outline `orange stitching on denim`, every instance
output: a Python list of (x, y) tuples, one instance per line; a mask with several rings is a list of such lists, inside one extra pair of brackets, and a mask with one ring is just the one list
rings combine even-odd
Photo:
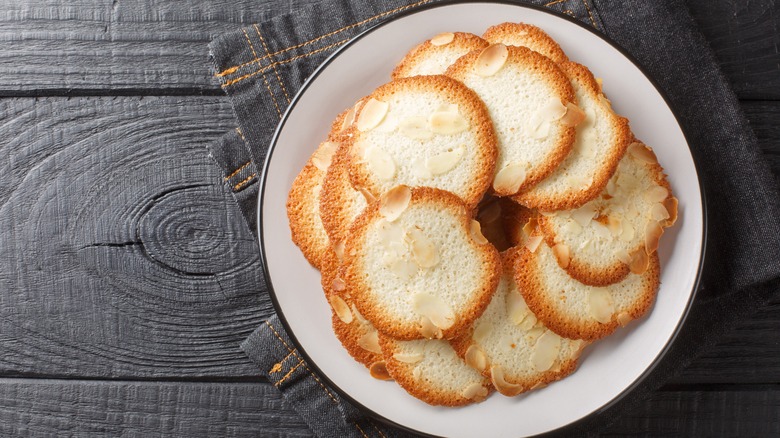
[[(288, 103), (290, 103), (290, 98), (282, 80), (274, 64), (273, 68), (276, 78), (280, 85), (283, 92)], [(265, 51), (266, 55), (269, 55), (269, 51), (265, 41), (260, 32), (258, 24), (254, 24), (254, 28), (260, 40)], [(273, 61), (273, 58), (269, 60)]]
[(302, 364), (303, 366), (303, 361), (299, 359), (299, 362), (287, 372), (287, 374), (281, 378), (281, 379), (274, 383), (275, 384), (273, 385), (278, 387), (280, 385), (290, 377), (294, 371), (298, 369)]
[(358, 426), (357, 422), (354, 422), (355, 427), (357, 428), (364, 438), (369, 438), (359, 425)]
[(238, 183), (233, 187), (234, 191), (238, 191), (239, 190), (244, 186), (248, 184), (252, 178), (253, 178), (258, 174), (254, 173), (249, 176), (240, 182)]
[(257, 58), (239, 65), (230, 67), (214, 75), (220, 77), (228, 75), (245, 66), (262, 61), (264, 59), (278, 55), (286, 52), (292, 50), (309, 45), (323, 39), (341, 32), (361, 25), (379, 18), (407, 9), (416, 7), (432, 1), (434, 0), (423, 0), (416, 3), (399, 7), (389, 11), (384, 12), (368, 18), (360, 22), (349, 25), (302, 43), (270, 54), (262, 58)]
[[(272, 99), (277, 113), (281, 120), (282, 115), (278, 105), (269, 85), (268, 80), (263, 73), (262, 77), (268, 91), (268, 93)], [(243, 27), (241, 32), (243, 32), (255, 58), (257, 58), (257, 55), (253, 45), (245, 29)]]
[(229, 175), (224, 177), (224, 181), (228, 181), (228, 180), (236, 175), (243, 170), (252, 163), (250, 162), (252, 161), (248, 161), (233, 172)]
[[(303, 359), (282, 339), (280, 335), (269, 321), (265, 321), (266, 325), (270, 328), (281, 343), (287, 348), (288, 352), (293, 354), (302, 361)], [(339, 404), (338, 400), (332, 394), (312, 371), (308, 367), (304, 362), (303, 366), (308, 370), (310, 374), (326, 393), (333, 401), (334, 403)]]
[(293, 353), (294, 352), (290, 351), (287, 356), (285, 356), (282, 360), (275, 364), (273, 366), (269, 371), (268, 374), (270, 374), (280, 372), (283, 367), (282, 365)]
[(275, 62), (260, 69), (252, 73), (247, 74), (238, 78), (226, 82), (221, 86), (224, 88), (234, 84), (248, 78), (256, 75), (265, 71), (274, 66), (288, 63), (296, 60), (302, 58), (307, 57), (331, 48), (345, 43), (351, 39), (348, 38), (305, 54), (302, 54), (289, 59)]
[(244, 135), (239, 127), (235, 128), (235, 129), (240, 138), (245, 141)]
[(549, 2), (543, 5), (543, 6), (547, 7), (564, 2), (569, 0), (555, 0), (550, 2)]
[(594, 28), (598, 29), (598, 27), (596, 23), (590, 7), (589, 4), (588, 0), (582, 0), (586, 8), (592, 24), (594, 27)]

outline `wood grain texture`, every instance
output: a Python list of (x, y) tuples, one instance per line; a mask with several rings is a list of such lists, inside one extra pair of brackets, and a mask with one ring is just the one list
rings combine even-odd
[[(0, 9), (0, 96), (38, 95), (175, 94), (222, 93), (211, 75), (207, 44), (217, 34), (310, 4), (317, 0), (262, 1), (194, 0), (179, 1), (153, 0), (132, 1), (118, 0), (80, 0), (73, 2), (53, 2), (46, 0), (27, 0), (23, 2), (5, 2)], [(778, 52), (780, 19), (775, 0), (742, 1), (722, 0), (686, 0), (701, 30), (709, 40), (728, 77), (742, 98), (780, 99), (780, 56)]]
[[(284, 402), (279, 392), (270, 383), (176, 383), (71, 381), (39, 379), (0, 379), (0, 434), (7, 436), (38, 436), (50, 434), (117, 436), (217, 436), (308, 437), (313, 435), (292, 408)], [(592, 436), (692, 437), (709, 436), (777, 436), (780, 432), (780, 391), (760, 388), (748, 391), (715, 390), (711, 391), (660, 391), (603, 431), (593, 431)]]
[(113, 378), (121, 376), (147, 377), (218, 375), (251, 375), (253, 369), (237, 345), (271, 312), (260, 271), (258, 246), (222, 182), (218, 170), (207, 155), (206, 145), (233, 126), (231, 110), (223, 98), (126, 97), (120, 98), (0, 99), (0, 138), (9, 139), (0, 145), (2, 183), (0, 189), (0, 291), (0, 344), (4, 350), (0, 364), (1, 374), (84, 376)]

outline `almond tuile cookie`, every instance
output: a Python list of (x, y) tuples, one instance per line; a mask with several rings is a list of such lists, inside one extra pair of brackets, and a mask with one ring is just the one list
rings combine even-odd
[(448, 192), (426, 187), (410, 188), (400, 185), (372, 204), (358, 216), (350, 229), (344, 256), (344, 277), (358, 311), (384, 335), (401, 340), (410, 340), (426, 338), (450, 339), (459, 335), (483, 312), (496, 288), (500, 277), (501, 267), (498, 253), (481, 234), (479, 225), (459, 198)]
[(579, 117), (583, 120), (576, 125), (576, 135), (572, 151), (550, 175), (531, 188), (512, 197), (515, 201), (526, 206), (544, 211), (568, 210), (580, 207), (600, 194), (615, 171), (628, 146), (633, 140), (633, 135), (630, 130), (628, 120), (615, 114), (592, 73), (585, 66), (571, 62), (563, 62), (558, 65), (571, 81), (578, 103), (578, 108), (569, 110), (573, 112), (580, 111)]
[(597, 340), (611, 334), (620, 326), (624, 326), (632, 320), (642, 317), (652, 307), (660, 282), (660, 265), (657, 253), (650, 255), (647, 269), (640, 275), (631, 273), (620, 282), (604, 287), (587, 286), (569, 276), (559, 265), (555, 253), (547, 244), (542, 242), (534, 252), (526, 248), (522, 248), (514, 265), (516, 282), (529, 308), (540, 321), (560, 336), (573, 339)]
[(438, 35), (414, 47), (399, 63), (392, 72), (392, 79), (396, 79), (420, 75), (440, 75), (459, 58), (470, 51), (485, 48), (489, 44), (477, 35), (463, 32), (446, 32)]
[(648, 266), (649, 256), (655, 252), (665, 228), (673, 225), (677, 218), (678, 203), (672, 194), (670, 186), (663, 171), (651, 149), (638, 141), (629, 145), (627, 152), (621, 160), (615, 173), (600, 196), (575, 210), (542, 214), (537, 218), (547, 243), (559, 256), (559, 264), (570, 276), (587, 285), (604, 286), (619, 282), (631, 272), (641, 274)]
[(356, 122), (350, 130), (348, 140), (350, 167), (349, 172), (353, 188), (377, 198), (390, 189), (399, 185), (434, 187), (452, 192), (471, 207), (476, 206), (490, 186), (495, 167), (496, 141), (492, 123), (482, 101), (464, 85), (446, 76), (437, 75), (403, 78), (381, 86), (368, 96), (357, 116)]
[(492, 386), (489, 380), (467, 365), (455, 352), (450, 344), (444, 340), (426, 340), (400, 341), (380, 335), (380, 344), (384, 354), (386, 368), (390, 376), (405, 390), (413, 396), (431, 405), (450, 406), (463, 406), (485, 400), (492, 390)]
[(466, 360), (467, 364), (491, 379), (495, 388), (502, 394), (511, 397), (527, 391), (545, 386), (574, 372), (582, 349), (587, 345), (586, 341), (563, 338), (548, 329), (531, 311), (524, 301), (514, 275), (514, 265), (521, 250), (520, 246), (502, 253), (503, 273), (499, 286), (490, 304), (467, 335), (451, 342), (455, 351)]
[(525, 47), (541, 54), (549, 58), (553, 61), (557, 63), (568, 61), (568, 58), (557, 42), (539, 27), (530, 24), (505, 22), (501, 24), (492, 26), (485, 31), (482, 38), (491, 44), (500, 43), (509, 46)]
[(571, 83), (555, 62), (544, 56), (527, 48), (494, 44), (485, 49), (474, 51), (460, 58), (446, 73), (475, 91), (485, 104), (492, 119), (498, 140), (498, 155), (492, 187), (497, 196), (509, 196), (530, 188), (549, 175), (568, 156), (574, 142), (575, 130), (566, 115), (571, 105), (576, 104)]

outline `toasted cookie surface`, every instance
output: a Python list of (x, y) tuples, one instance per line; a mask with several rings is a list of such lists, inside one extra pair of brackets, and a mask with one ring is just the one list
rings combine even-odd
[(493, 26), (486, 30), (482, 37), (483, 39), (492, 44), (499, 43), (509, 46), (517, 46), (524, 47), (537, 52), (549, 58), (556, 63), (566, 62), (568, 58), (557, 42), (541, 29), (536, 26), (524, 23), (512, 23), (508, 22)]
[(662, 169), (651, 150), (639, 142), (630, 145), (617, 170), (600, 196), (576, 210), (540, 215), (538, 219), (548, 245), (555, 248), (562, 266), (572, 277), (588, 285), (603, 286), (618, 282), (627, 276), (629, 272), (642, 273), (648, 266), (649, 255), (655, 252), (664, 228), (672, 225), (677, 218), (677, 200), (672, 196), (670, 188)]
[(481, 100), (463, 84), (444, 76), (417, 76), (401, 79), (381, 86), (370, 95), (360, 110), (348, 140), (350, 155), (350, 176), (353, 187), (369, 192), (376, 197), (398, 185), (435, 187), (455, 193), (468, 205), (475, 206), (489, 187), (495, 167), (496, 143), (492, 122)]
[(320, 194), (327, 169), (338, 145), (333, 142), (327, 141), (320, 144), (315, 152), (295, 179), (288, 195), (287, 206), (287, 213), (290, 225), (292, 240), (301, 250), (306, 259), (314, 266), (319, 269), (322, 263), (322, 259), (330, 244), (319, 213)]
[(566, 122), (567, 104), (574, 104), (574, 93), (568, 78), (555, 63), (545, 56), (526, 48), (494, 44), (483, 50), (474, 51), (462, 57), (448, 69), (446, 74), (462, 82), (477, 93), (484, 102), (493, 121), (498, 139), (498, 156), (493, 186), (495, 193), (501, 196), (509, 196), (531, 187), (550, 174), (564, 160), (571, 150), (574, 141), (575, 129)]
[(393, 338), (404, 340), (427, 338), (454, 338), (469, 326), (484, 310), (497, 286), (501, 267), (498, 253), (480, 233), (479, 226), (460, 199), (451, 193), (436, 189), (399, 186), (372, 204), (358, 216), (350, 229), (344, 256), (344, 278), (360, 313), (382, 333)]
[(514, 265), (516, 281), (529, 308), (545, 325), (558, 334), (565, 337), (575, 339), (595, 340), (611, 334), (618, 327), (642, 316), (648, 311), (654, 301), (660, 282), (660, 265), (657, 253), (650, 255), (647, 269), (640, 275), (631, 273), (620, 282), (604, 287), (588, 286), (572, 278), (560, 267), (553, 251), (545, 242), (533, 252), (525, 248), (521, 250), (519, 257)]
[(490, 304), (482, 315), (474, 324), (470, 334), (452, 342), (457, 353), (466, 360), (468, 364), (492, 379), (493, 384), (500, 393), (510, 397), (570, 375), (576, 368), (578, 357), (586, 341), (563, 338), (547, 329), (527, 306), (519, 290), (514, 274), (514, 265), (521, 249), (513, 248), (502, 254), (503, 276)]
[(482, 401), (487, 397), (492, 388), (489, 380), (467, 365), (455, 352), (450, 344), (444, 340), (424, 340), (400, 341), (381, 336), (380, 343), (384, 353), (387, 370), (392, 378), (403, 388), (413, 396), (431, 405), (460, 406)]
[(341, 146), (337, 150), (324, 178), (320, 194), (319, 209), (321, 220), (329, 238), (334, 244), (345, 241), (349, 227), (354, 219), (367, 205), (367, 201), (363, 195), (352, 187), (349, 177), (349, 152), (346, 146)]
[(628, 145), (633, 138), (628, 125), (628, 120), (615, 114), (590, 71), (584, 66), (571, 62), (563, 62), (558, 65), (571, 81), (583, 119), (576, 127), (576, 136), (572, 151), (552, 173), (533, 187), (512, 197), (518, 202), (529, 207), (546, 211), (571, 209), (579, 207), (599, 195), (614, 172)]
[(460, 57), (471, 51), (486, 47), (488, 43), (480, 37), (470, 33), (458, 32), (440, 34), (416, 46), (401, 60), (392, 73), (392, 79), (422, 75), (440, 75)]

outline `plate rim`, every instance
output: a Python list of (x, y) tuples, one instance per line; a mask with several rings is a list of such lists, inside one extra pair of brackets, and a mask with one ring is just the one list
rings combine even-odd
[(571, 430), (606, 411), (618, 403), (637, 388), (648, 377), (664, 358), (676, 340), (686, 322), (701, 285), (702, 276), (706, 255), (708, 231), (708, 216), (706, 192), (699, 165), (699, 153), (691, 148), (688, 136), (667, 94), (633, 55), (607, 35), (571, 16), (552, 10), (541, 5), (513, 2), (509, 0), (492, 0), (485, 2), (473, 0), (451, 0), (425, 4), (399, 13), (372, 26), (355, 36), (337, 49), (320, 64), (305, 81), (293, 98), (282, 116), (275, 129), (265, 157), (258, 188), (257, 223), (261, 268), (267, 291), (275, 311), (293, 344), (311, 369), (343, 398), (363, 413), (384, 424), (425, 437), (438, 438), (438, 436), (417, 430), (391, 420), (360, 403), (337, 385), (320, 369), (301, 345), (287, 319), (278, 301), (268, 268), (262, 220), (267, 177), (272, 157), (277, 145), (280, 135), (297, 103), (326, 67), (359, 40), (390, 23), (424, 11), (462, 4), (477, 4), (484, 5), (495, 4), (535, 10), (561, 18), (593, 34), (610, 45), (629, 61), (650, 83), (669, 109), (682, 134), (692, 158), (700, 193), (702, 217), (702, 244), (693, 287), (681, 316), (672, 334), (647, 368), (632, 382), (608, 402), (584, 416), (554, 429), (533, 436), (545, 436)]

